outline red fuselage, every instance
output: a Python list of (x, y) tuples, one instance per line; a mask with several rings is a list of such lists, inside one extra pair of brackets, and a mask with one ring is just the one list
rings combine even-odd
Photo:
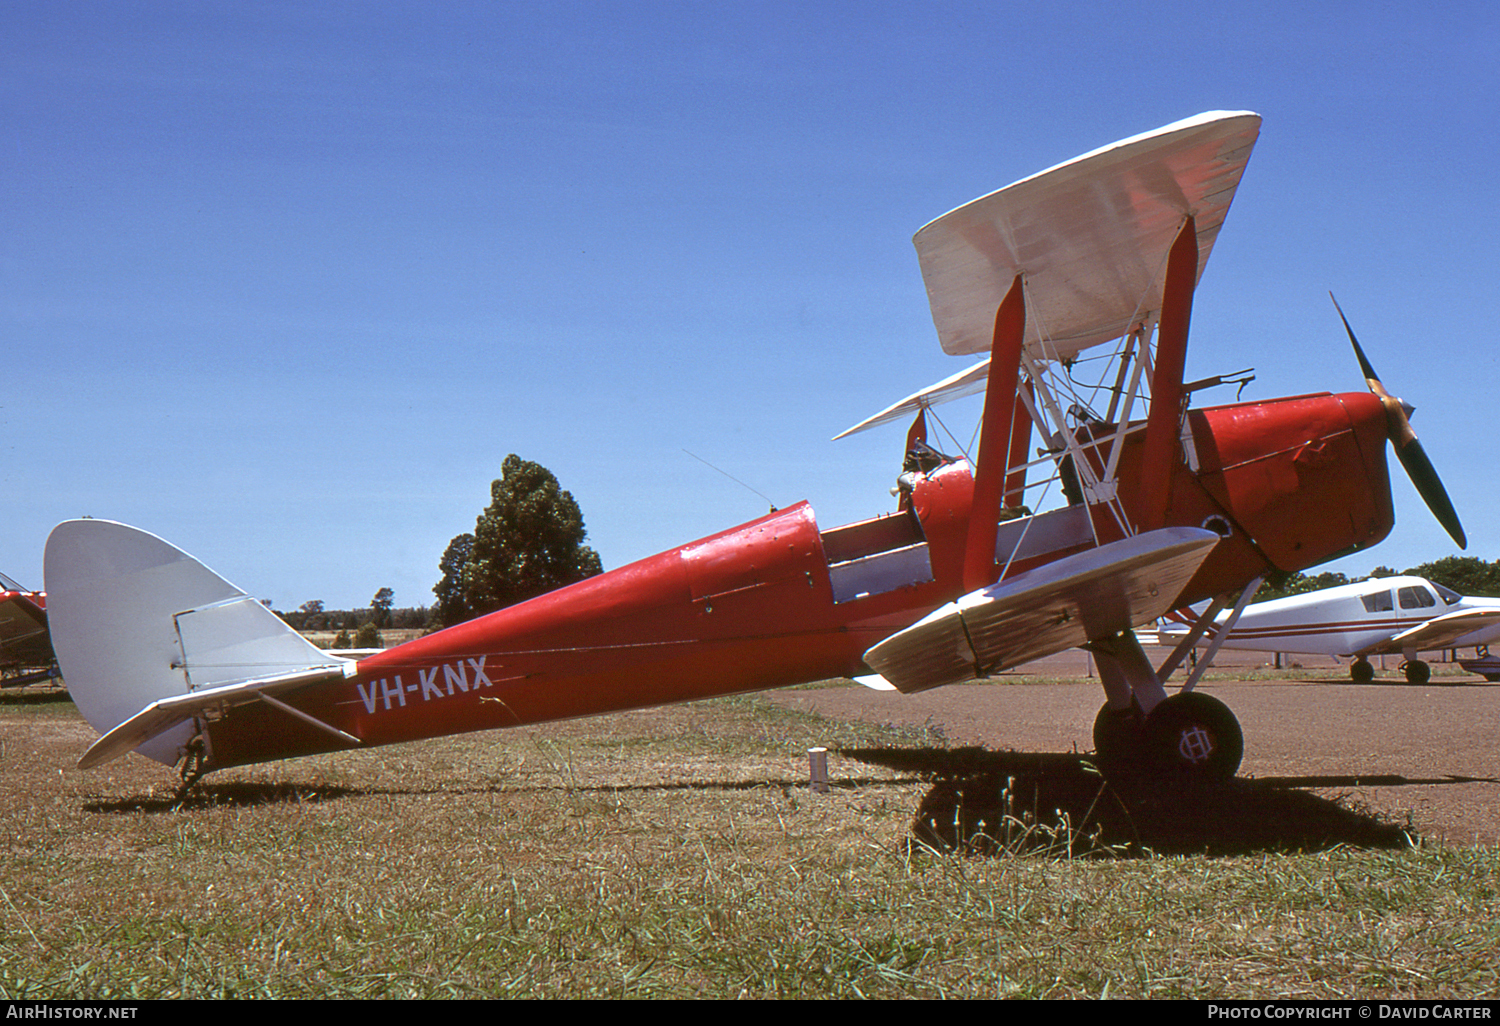
[[(810, 505), (795, 506), (367, 658), (354, 679), (311, 686), (282, 697), (291, 705), (372, 745), (597, 714), (866, 673), (861, 655), (874, 644), (961, 594), (974, 483), (967, 463), (953, 463), (914, 477), (897, 513), (820, 532)], [(1375, 396), (1316, 395), (1190, 411), (1165, 502), (1165, 525), (1204, 526), (1224, 536), (1181, 597), (1182, 605), (1232, 590), (1271, 570), (1297, 571), (1381, 541), (1394, 523), (1385, 457), (1386, 415)], [(1125, 534), (1104, 506), (1077, 505), (1000, 524), (997, 573), (1010, 576)], [(337, 749), (333, 737), (262, 703), (253, 703), (208, 726), (212, 768)], [(1131, 523), (1141, 523), (1141, 500), (1134, 492), (1142, 456), (1141, 431), (1126, 440), (1119, 461), (1120, 496)], [(1079, 434), (1101, 438), (1113, 429), (1096, 424)], [(1109, 451), (1100, 447), (1093, 458), (1102, 470)]]

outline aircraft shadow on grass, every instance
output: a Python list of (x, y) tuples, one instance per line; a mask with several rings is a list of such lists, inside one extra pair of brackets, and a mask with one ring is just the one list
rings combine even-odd
[[(1408, 848), (1417, 840), (1412, 830), (1344, 803), (1308, 793), (1304, 788), (1343, 788), (1466, 783), (1468, 778), (1417, 779), (1398, 775), (1359, 776), (1309, 776), (1197, 781), (1121, 776), (1106, 780), (1088, 758), (1074, 754), (995, 752), (975, 747), (954, 749), (892, 748), (839, 748), (841, 756), (932, 782), (914, 816), (910, 842), (935, 849), (985, 855), (1046, 854), (1076, 857), (1132, 857), (1177, 854), (1229, 855), (1324, 850), (1337, 846), (1382, 849)], [(228, 806), (289, 805), (339, 800), (371, 793), (369, 789), (331, 784), (248, 782), (202, 783), (186, 796), (158, 793), (95, 800), (86, 807), (96, 813), (169, 813)], [(520, 790), (642, 791), (719, 789), (748, 790), (769, 786), (790, 790), (806, 788), (806, 780), (758, 780), (746, 781), (692, 781), (583, 788), (554, 785)], [(834, 784), (841, 789), (890, 781), (846, 778)]]
[(316, 803), (346, 798), (360, 794), (360, 789), (340, 785), (287, 782), (230, 782), (199, 786), (184, 796), (168, 791), (90, 801), (85, 807), (91, 813), (167, 813), (218, 807), (249, 807), (277, 804), (288, 805)]
[(1323, 850), (1341, 845), (1365, 848), (1406, 848), (1416, 840), (1409, 829), (1298, 788), (1434, 783), (1403, 778), (1310, 777), (1192, 782), (1174, 779), (1168, 787), (1158, 778), (1124, 776), (1106, 781), (1088, 759), (1074, 754), (1033, 754), (966, 749), (844, 749), (840, 754), (861, 761), (927, 777), (934, 782), (918, 808), (912, 828), (912, 841), (941, 850), (961, 850), (983, 855), (1042, 853), (1110, 857), (1173, 854), (1233, 855), (1271, 852)]
[[(566, 792), (596, 795), (678, 791), (751, 791), (770, 787), (789, 792), (807, 787), (807, 780), (759, 778), (739, 781), (691, 779), (661, 783), (580, 785), (563, 783), (519, 786), (508, 783), (469, 787), (441, 786), (422, 788), (365, 787), (289, 782), (223, 782), (199, 783), (185, 795), (164, 791), (91, 801), (85, 808), (94, 813), (171, 813), (220, 807), (250, 807), (275, 804), (290, 805), (381, 795), (396, 796), (430, 795), (519, 794)], [(888, 780), (840, 780), (840, 786), (847, 787), (889, 782)]]

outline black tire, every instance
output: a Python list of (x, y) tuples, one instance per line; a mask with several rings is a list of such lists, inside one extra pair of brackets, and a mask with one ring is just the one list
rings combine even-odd
[(1243, 734), (1235, 716), (1225, 703), (1196, 691), (1171, 695), (1154, 709), (1145, 724), (1146, 744), (1159, 768), (1166, 772), (1185, 773), (1204, 778), (1228, 779), (1233, 777), (1243, 757)]
[(1127, 710), (1113, 710), (1107, 702), (1097, 714), (1093, 729), (1096, 764), (1106, 775), (1130, 772), (1139, 768), (1142, 754), (1145, 750), (1143, 721), (1138, 704), (1133, 701)]
[(1361, 658), (1350, 664), (1350, 676), (1353, 683), (1368, 684), (1374, 680), (1375, 674), (1373, 667), (1367, 660)]
[(1430, 666), (1422, 660), (1410, 660), (1403, 665), (1403, 672), (1408, 683), (1414, 685), (1423, 685), (1429, 682), (1431, 674)]

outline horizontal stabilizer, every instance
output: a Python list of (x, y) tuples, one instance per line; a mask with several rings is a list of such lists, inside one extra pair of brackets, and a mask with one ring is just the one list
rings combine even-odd
[[(202, 690), (157, 701), (111, 730), (92, 745), (77, 764), (79, 769), (90, 769), (124, 755), (175, 726), (209, 710), (242, 701), (260, 698), (268, 700), (277, 692), (299, 688), (309, 684), (340, 679), (353, 674), (355, 663), (315, 667), (301, 672), (260, 680), (245, 681)], [(346, 740), (352, 745), (362, 744), (360, 740), (342, 731), (289, 710), (317, 726)]]
[(1219, 539), (1215, 533), (1195, 528), (1177, 527), (1157, 530), (1067, 557), (963, 596), (865, 652), (864, 661), (902, 692), (912, 693), (997, 672), (1147, 623), (1175, 607), (1180, 594)]

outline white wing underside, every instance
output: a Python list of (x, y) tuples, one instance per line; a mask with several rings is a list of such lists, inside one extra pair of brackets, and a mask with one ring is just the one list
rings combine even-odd
[(1152, 531), (1067, 557), (964, 596), (866, 651), (864, 661), (899, 691), (911, 693), (972, 679), (980, 672), (994, 673), (1147, 623), (1169, 611), (1218, 540), (1217, 534), (1196, 528), (1177, 527)]
[(897, 419), (905, 419), (920, 409), (954, 400), (983, 391), (987, 381), (990, 361), (987, 357), (981, 362), (973, 365), (892, 405), (836, 436), (832, 440), (837, 440), (880, 424)]

